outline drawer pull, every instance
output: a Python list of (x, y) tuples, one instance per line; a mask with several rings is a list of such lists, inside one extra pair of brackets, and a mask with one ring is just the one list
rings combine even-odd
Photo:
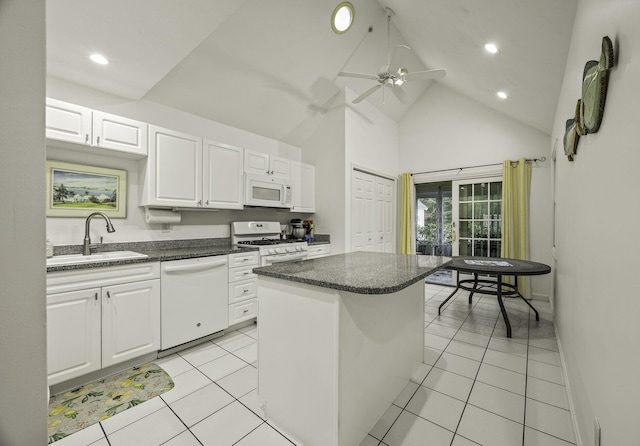
[(243, 293), (248, 293), (249, 291), (249, 289), (245, 289), (244, 288)]
[(244, 276), (245, 274), (245, 276), (250, 274), (250, 272), (249, 271), (245, 271), (243, 274)]
[(243, 312), (243, 314), (247, 313), (250, 311), (248, 309), (244, 309)]

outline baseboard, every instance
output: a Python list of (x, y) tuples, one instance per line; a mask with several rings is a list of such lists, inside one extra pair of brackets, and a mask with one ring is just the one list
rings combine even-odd
[(531, 300), (535, 300), (540, 301), (550, 302), (550, 296), (547, 294), (531, 293)]
[(556, 339), (558, 346), (562, 367), (562, 371), (566, 389), (570, 413), (573, 426), (574, 434), (576, 442), (576, 446), (581, 446), (583, 445), (578, 428), (577, 419), (575, 413), (575, 409), (571, 389), (570, 382), (568, 377), (566, 363), (564, 353), (558, 332), (557, 327), (554, 322), (554, 328)]

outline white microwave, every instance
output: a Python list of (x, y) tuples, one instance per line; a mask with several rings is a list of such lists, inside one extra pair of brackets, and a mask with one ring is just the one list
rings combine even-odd
[(269, 175), (262, 175), (245, 173), (245, 200), (244, 204), (247, 206), (254, 206), (284, 208), (292, 208), (292, 187), (289, 181), (281, 178), (275, 178)]

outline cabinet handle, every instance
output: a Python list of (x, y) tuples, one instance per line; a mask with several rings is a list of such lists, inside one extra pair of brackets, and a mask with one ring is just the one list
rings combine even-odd
[(199, 200), (198, 203), (198, 207), (202, 207), (202, 200)]
[(98, 299), (98, 294), (96, 291), (94, 298), (95, 297), (96, 302)]
[(209, 204), (209, 200), (208, 200), (205, 202), (206, 206), (210, 205)]
[(86, 134), (85, 137), (85, 144), (89, 144), (89, 134)]
[(249, 291), (249, 289), (245, 289), (244, 288), (243, 293), (248, 293)]
[(248, 309), (244, 309), (243, 312), (243, 314), (247, 313), (250, 311)]
[(101, 145), (100, 144), (100, 136), (97, 136), (96, 143), (97, 146)]
[(111, 292), (107, 291), (107, 298), (111, 299), (109, 298), (111, 298), (110, 293)]

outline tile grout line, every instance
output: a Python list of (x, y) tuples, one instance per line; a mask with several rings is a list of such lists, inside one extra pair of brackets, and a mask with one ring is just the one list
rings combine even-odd
[(454, 432), (454, 436), (453, 436), (451, 441), (450, 446), (452, 446), (456, 436), (466, 409), (469, 404), (469, 400), (475, 386), (477, 379), (480, 370), (490, 343), (496, 328), (499, 318), (497, 317), (488, 343), (483, 354), (483, 356), (480, 362), (480, 366), (479, 366), (468, 394), (462, 411)]

